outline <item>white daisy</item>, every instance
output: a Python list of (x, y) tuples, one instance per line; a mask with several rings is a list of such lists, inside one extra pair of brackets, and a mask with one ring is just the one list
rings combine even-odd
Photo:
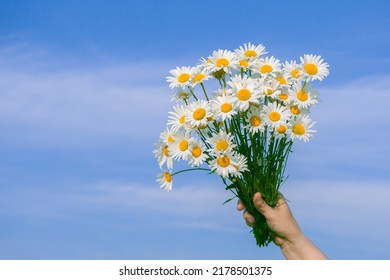
[(185, 101), (189, 99), (191, 95), (190, 91), (186, 89), (178, 87), (172, 96), (171, 100), (174, 101)]
[(156, 181), (160, 184), (160, 188), (167, 192), (171, 191), (173, 186), (172, 177), (170, 172), (165, 171), (159, 174), (158, 173), (157, 179)]
[(291, 116), (290, 115), (287, 109), (287, 108), (281, 105), (276, 102), (272, 102), (262, 108), (264, 108), (263, 110), (262, 117), (267, 125), (273, 128), (277, 127), (281, 124), (286, 123), (287, 119)]
[(309, 108), (311, 106), (319, 102), (318, 96), (318, 92), (310, 88), (306, 85), (304, 85), (300, 83), (295, 83), (292, 88), (290, 92), (291, 98), (295, 106), (296, 105), (297, 105), (299, 109), (305, 108)]
[(174, 132), (178, 131), (180, 129), (187, 129), (189, 128), (187, 123), (186, 122), (186, 107), (182, 105), (178, 105), (173, 107), (174, 110), (169, 112), (168, 120), (167, 124), (171, 127)]
[(252, 60), (256, 59), (267, 52), (265, 52), (265, 47), (261, 44), (260, 44), (256, 46), (254, 44), (248, 43), (249, 44), (244, 44), (244, 46), (240, 46), (239, 49), (236, 49), (235, 52), (237, 55), (238, 59), (245, 60)]
[(329, 72), (328, 68), (329, 66), (328, 64), (323, 62), (324, 60), (318, 55), (310, 55), (306, 54), (302, 57), (304, 58), (300, 57), (301, 62), (303, 65), (303, 69), (306, 75), (307, 74), (313, 80), (317, 80), (317, 79), (321, 81), (327, 76), (328, 76)]
[(171, 152), (173, 159), (178, 160), (187, 160), (188, 158), (191, 154), (190, 146), (192, 142), (195, 139), (190, 137), (189, 133), (178, 132), (177, 134), (173, 136), (174, 140), (174, 142), (169, 143), (168, 147)]
[(207, 126), (209, 122), (213, 119), (213, 116), (210, 103), (204, 100), (198, 100), (188, 105), (186, 109), (186, 120), (191, 128), (194, 128), (202, 126)]
[(175, 132), (172, 128), (168, 128), (160, 134), (160, 140), (167, 145), (169, 145), (171, 143), (175, 142), (175, 140), (174, 138), (176, 133)]
[(238, 171), (236, 167), (234, 166), (238, 166), (237, 158), (234, 157), (233, 152), (228, 151), (230, 152), (224, 152), (226, 153), (216, 155), (210, 162), (209, 166), (210, 166), (211, 171), (223, 177), (224, 178), (226, 178), (232, 175), (237, 176)]
[(206, 148), (203, 142), (198, 140), (194, 140), (191, 144), (190, 151), (191, 149), (191, 154), (188, 159), (189, 164), (194, 167), (196, 167), (200, 165), (205, 162), (208, 156), (207, 155), (205, 152), (206, 150)]
[(206, 67), (201, 66), (197, 66), (194, 70), (191, 82), (191, 86), (194, 87), (198, 84), (202, 83), (212, 77), (210, 74), (210, 70)]
[(281, 67), (280, 61), (273, 56), (270, 57), (267, 57), (260, 59), (256, 65), (254, 70), (262, 75), (266, 75), (281, 71), (280, 67)]
[(280, 101), (285, 105), (291, 103), (292, 98), (291, 97), (289, 93), (288, 88), (282, 88), (277, 94), (275, 98)]
[(281, 123), (280, 125), (274, 128), (274, 136), (277, 138), (281, 138), (286, 137), (289, 133), (289, 128), (287, 123)]
[(255, 80), (251, 78), (246, 76), (242, 77), (239, 75), (235, 75), (229, 82), (228, 80), (228, 85), (232, 88), (234, 96), (234, 100), (236, 105), (239, 110), (244, 111), (248, 109), (251, 103), (255, 104), (259, 104), (260, 102), (261, 95), (259, 87)]
[(310, 109), (308, 108), (299, 108), (298, 105), (297, 105), (293, 103), (289, 103), (287, 106), (287, 107), (290, 112), (291, 116), (295, 118), (300, 116), (307, 115), (310, 113)]
[(298, 118), (290, 123), (290, 129), (288, 130), (291, 138), (293, 140), (296, 138), (305, 142), (309, 141), (309, 137), (311, 137), (313, 133), (317, 131), (310, 129), (314, 126), (315, 122), (313, 122), (308, 116), (304, 116)]
[(232, 149), (236, 147), (236, 146), (233, 142), (233, 138), (232, 134), (226, 132), (221, 130), (218, 134), (215, 134), (206, 141), (211, 145), (212, 149), (208, 150), (214, 154), (217, 154), (232, 150)]
[(219, 50), (214, 51), (210, 57), (209, 56), (210, 63), (207, 63), (205, 67), (207, 67), (210, 71), (215, 72), (222, 70), (226, 73), (231, 73), (231, 69), (237, 68), (239, 64), (239, 63), (234, 53), (228, 50), (223, 50), (219, 49)]
[(190, 85), (192, 76), (193, 76), (193, 72), (195, 68), (191, 67), (175, 67), (177, 68), (169, 71), (169, 73), (173, 76), (170, 76), (166, 78), (169, 83), (169, 87), (172, 88), (180, 87), (185, 88), (185, 87)]
[(283, 65), (283, 70), (285, 74), (288, 78), (290, 80), (296, 80), (301, 78), (303, 74), (303, 72), (302, 65), (298, 64), (297, 63), (295, 60), (291, 60), (290, 62), (286, 61)]
[(287, 80), (288, 82), (288, 78), (284, 72), (277, 72), (275, 73), (276, 75), (274, 79), (278, 82), (281, 87), (287, 87), (289, 86)]
[(275, 79), (271, 79), (261, 78), (259, 79), (260, 83), (260, 88), (263, 95), (266, 96), (273, 98), (277, 98), (278, 96), (281, 92), (280, 83)]
[(161, 142), (156, 143), (157, 149), (153, 151), (160, 167), (161, 168), (166, 162), (168, 170), (173, 168), (173, 159), (170, 154), (168, 145), (160, 141)]
[(248, 124), (248, 125), (245, 126), (245, 128), (249, 129), (250, 133), (255, 134), (259, 132), (263, 132), (265, 128), (265, 123), (262, 119), (261, 109), (262, 108), (253, 106), (253, 107), (250, 108), (247, 114), (246, 120)]
[(237, 153), (233, 155), (233, 162), (232, 164), (235, 169), (236, 169), (235, 171), (231, 171), (231, 176), (234, 177), (242, 177), (242, 173), (246, 171), (249, 171), (247, 164), (247, 160), (246, 157), (240, 154)]
[(232, 96), (226, 95), (221, 95), (223, 96), (218, 96), (213, 100), (212, 101), (213, 110), (215, 114), (216, 119), (224, 121), (227, 119), (229, 120), (233, 115), (237, 114), (237, 110), (235, 108), (234, 98)]

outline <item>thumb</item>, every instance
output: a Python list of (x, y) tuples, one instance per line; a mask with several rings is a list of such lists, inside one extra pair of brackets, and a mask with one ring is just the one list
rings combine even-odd
[(267, 216), (267, 212), (268, 212), (273, 209), (263, 200), (263, 199), (260, 192), (256, 192), (253, 198), (254, 205), (257, 210), (262, 214), (265, 216)]

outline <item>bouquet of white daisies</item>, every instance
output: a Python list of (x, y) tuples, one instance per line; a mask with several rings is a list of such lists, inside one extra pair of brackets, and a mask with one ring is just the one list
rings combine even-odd
[[(282, 63), (273, 56), (265, 56), (265, 46), (248, 43), (241, 46), (233, 52), (228, 50), (216, 50), (206, 59), (202, 58), (199, 64), (193, 67), (178, 67), (170, 71), (171, 76), (167, 77), (168, 86), (175, 91), (173, 98), (175, 104), (168, 118), (167, 129), (161, 133), (157, 148), (154, 152), (162, 172), (158, 176), (157, 181), (164, 190), (171, 191), (173, 184), (172, 177), (183, 171), (202, 170), (219, 175), (226, 188), (242, 201), (248, 211), (255, 216), (256, 225), (252, 230), (258, 246), (267, 246), (272, 240), (272, 234), (263, 216), (255, 210), (252, 200), (254, 193), (260, 192), (267, 203), (274, 207), (280, 194), (279, 188), (286, 178), (284, 172), (293, 142), (297, 139), (307, 142), (314, 132), (313, 127), (314, 123), (309, 116), (311, 107), (319, 102), (318, 93), (310, 84), (315, 80), (322, 81), (329, 73), (327, 65), (319, 55), (304, 55), (299, 62), (293, 60)], [(173, 172), (174, 161), (186, 160), (190, 168)]]

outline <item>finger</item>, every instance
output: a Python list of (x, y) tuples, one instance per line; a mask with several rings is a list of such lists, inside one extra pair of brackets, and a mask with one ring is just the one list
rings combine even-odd
[(238, 199), (237, 204), (236, 210), (237, 209), (239, 211), (241, 211), (245, 209), (245, 207), (243, 203), (242, 203), (240, 199)]
[(268, 212), (273, 209), (263, 200), (263, 199), (260, 193), (258, 192), (254, 195), (253, 199), (254, 205), (257, 210), (265, 216), (266, 216), (267, 212)]
[(255, 225), (255, 219), (249, 212), (245, 211), (244, 212), (243, 216), (245, 220), (247, 225), (251, 227), (254, 227)]

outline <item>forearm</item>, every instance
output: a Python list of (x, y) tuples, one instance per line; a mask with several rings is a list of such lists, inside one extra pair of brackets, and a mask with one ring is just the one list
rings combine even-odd
[(287, 259), (292, 260), (324, 260), (328, 259), (320, 249), (314, 244), (302, 233), (291, 241), (287, 240), (280, 245), (282, 252)]

